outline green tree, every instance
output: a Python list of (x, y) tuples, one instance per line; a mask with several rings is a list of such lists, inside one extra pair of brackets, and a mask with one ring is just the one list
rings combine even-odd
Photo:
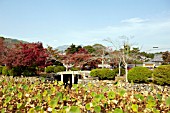
[(85, 49), (90, 53), (92, 53), (96, 51), (92, 46), (89, 45), (87, 46), (82, 47)]
[(76, 51), (77, 53), (79, 49), (82, 48), (80, 45), (76, 47), (76, 45), (72, 44), (73, 45), (69, 45), (71, 46), (69, 47), (65, 50), (66, 54), (74, 54)]

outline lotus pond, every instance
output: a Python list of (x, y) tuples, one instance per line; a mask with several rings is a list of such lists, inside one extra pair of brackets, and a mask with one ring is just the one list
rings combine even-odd
[(170, 94), (169, 90), (165, 90), (157, 92), (153, 92), (143, 91), (139, 92), (135, 91), (129, 91), (125, 89), (120, 87), (116, 83), (113, 87), (109, 87), (103, 83), (97, 84), (88, 83), (87, 85), (79, 84), (74, 84), (71, 89), (69, 88), (64, 88), (63, 83), (55, 81), (51, 82), (44, 82), (45, 80), (43, 79), (32, 82), (26, 78), (16, 78), (4, 76), (0, 78), (0, 109), (1, 113), (11, 112), (12, 113), (50, 113), (48, 112), (55, 113), (136, 113), (170, 113)]

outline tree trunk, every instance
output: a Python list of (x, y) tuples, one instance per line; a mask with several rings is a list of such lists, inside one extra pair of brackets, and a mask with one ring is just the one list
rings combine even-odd
[(125, 63), (125, 74), (126, 80), (124, 81), (128, 82), (127, 74), (128, 75), (127, 63)]
[(119, 75), (118, 76), (122, 75), (121, 74), (121, 71), (120, 62), (119, 63)]

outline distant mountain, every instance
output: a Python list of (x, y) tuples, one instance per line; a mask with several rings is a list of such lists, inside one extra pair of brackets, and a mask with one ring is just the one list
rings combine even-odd
[(7, 38), (0, 36), (0, 38), (4, 38), (4, 41), (7, 46), (10, 47), (14, 44), (17, 44), (21, 42), (24, 43), (28, 43), (28, 42), (21, 40), (9, 38)]
[(60, 51), (64, 51), (71, 45), (61, 45), (63, 46), (59, 46), (56, 48)]

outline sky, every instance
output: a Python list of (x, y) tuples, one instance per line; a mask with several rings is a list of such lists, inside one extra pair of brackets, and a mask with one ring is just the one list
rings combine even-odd
[[(170, 0), (0, 0), (0, 36), (22, 40), (30, 42), (42, 42), (45, 46), (49, 45), (55, 48), (59, 46), (66, 45), (71, 45), (72, 43), (78, 45), (92, 45), (96, 43), (102, 44), (106, 46), (114, 46), (114, 49), (119, 48), (120, 45), (122, 45), (125, 39), (128, 39), (129, 44), (134, 47), (139, 47), (143, 51), (156, 51), (153, 47), (158, 47), (158, 50), (163, 51), (167, 50), (170, 51)], [(107, 39), (111, 40), (113, 44), (105, 40)]]

